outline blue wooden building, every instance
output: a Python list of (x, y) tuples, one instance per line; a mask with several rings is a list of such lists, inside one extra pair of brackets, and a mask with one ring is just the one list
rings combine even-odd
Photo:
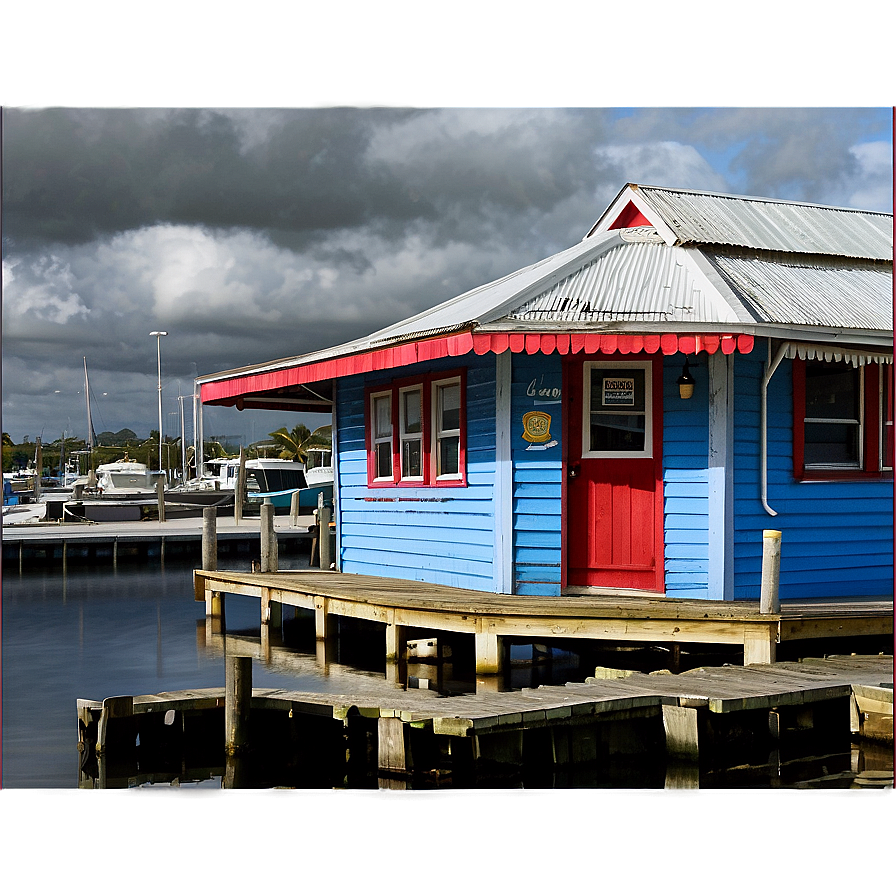
[(718, 600), (757, 599), (764, 528), (782, 531), (780, 599), (893, 595), (893, 216), (807, 204), (628, 184), (577, 245), (357, 341), (310, 354), (199, 378), (203, 403), (333, 413), (337, 565), (340, 570), (523, 596), (615, 593)]

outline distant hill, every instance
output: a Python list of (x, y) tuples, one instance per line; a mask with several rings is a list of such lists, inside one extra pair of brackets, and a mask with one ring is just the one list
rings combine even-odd
[(121, 445), (132, 441), (136, 441), (138, 437), (132, 430), (126, 428), (114, 433), (107, 431), (99, 433), (96, 437), (98, 445), (105, 446)]

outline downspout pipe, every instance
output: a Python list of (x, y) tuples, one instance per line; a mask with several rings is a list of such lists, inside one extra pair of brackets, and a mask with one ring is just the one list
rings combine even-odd
[(785, 342), (780, 345), (773, 359), (771, 355), (772, 347), (769, 339), (768, 352), (769, 357), (761, 383), (760, 453), (761, 472), (760, 477), (761, 502), (764, 509), (770, 516), (777, 516), (777, 512), (768, 505), (768, 467), (767, 422), (768, 388), (769, 383), (785, 354), (788, 344)]

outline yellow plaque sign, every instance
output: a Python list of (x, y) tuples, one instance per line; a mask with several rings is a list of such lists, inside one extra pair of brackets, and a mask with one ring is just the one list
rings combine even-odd
[(534, 411), (524, 414), (522, 419), (524, 431), (523, 432), (523, 438), (529, 442), (538, 443), (545, 442), (551, 438), (550, 431), (551, 416), (546, 413), (538, 411)]

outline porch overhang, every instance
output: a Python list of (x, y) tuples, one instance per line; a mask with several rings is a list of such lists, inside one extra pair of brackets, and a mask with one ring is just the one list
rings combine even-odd
[(333, 381), (342, 377), (404, 367), (417, 363), (470, 354), (551, 354), (644, 353), (670, 355), (679, 352), (690, 356), (702, 351), (711, 354), (749, 353), (753, 349), (754, 336), (746, 333), (647, 333), (567, 332), (561, 333), (527, 332), (465, 332), (417, 340), (347, 355), (316, 360), (299, 358), (253, 368), (245, 368), (198, 379), (202, 404), (242, 408), (328, 412), (332, 407)]

